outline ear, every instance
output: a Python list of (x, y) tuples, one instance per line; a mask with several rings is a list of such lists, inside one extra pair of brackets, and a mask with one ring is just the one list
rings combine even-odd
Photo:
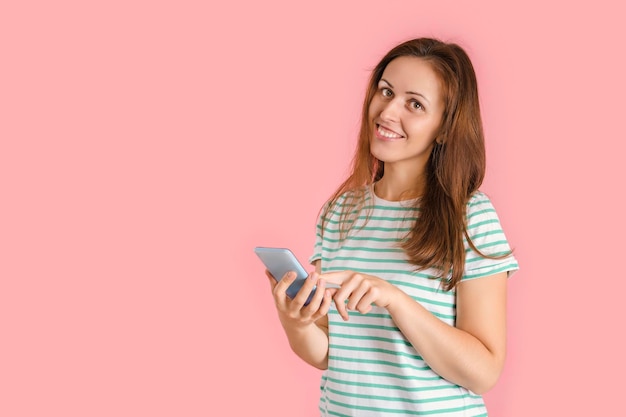
[(436, 144), (441, 145), (445, 144), (447, 136), (448, 136), (447, 129), (442, 125), (441, 125), (436, 133), (435, 140)]

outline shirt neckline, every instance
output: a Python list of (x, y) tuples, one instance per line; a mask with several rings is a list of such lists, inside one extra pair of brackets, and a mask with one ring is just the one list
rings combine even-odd
[(373, 199), (375, 205), (380, 205), (398, 207), (411, 207), (415, 205), (422, 197), (418, 197), (411, 199), (395, 201), (387, 200), (380, 197), (375, 193), (374, 188), (374, 182), (368, 186), (368, 192)]

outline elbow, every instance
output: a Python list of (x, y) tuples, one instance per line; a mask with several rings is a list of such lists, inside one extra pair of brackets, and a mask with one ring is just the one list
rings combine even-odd
[(324, 355), (326, 356), (320, 361), (315, 362), (317, 363), (312, 363), (313, 366), (318, 369), (323, 371), (328, 369), (328, 355)]
[(323, 371), (328, 369), (328, 363), (327, 359), (326, 359), (322, 361), (307, 360), (303, 358), (301, 359), (303, 359), (310, 365), (317, 369), (321, 370)]
[(476, 394), (477, 395), (481, 395), (485, 394), (491, 390), (496, 384), (497, 380), (493, 382), (486, 382), (478, 384), (475, 384), (475, 386), (466, 388)]
[(302, 352), (297, 346), (291, 345), (291, 349), (298, 357), (311, 366), (320, 370), (326, 370), (328, 367), (328, 354), (324, 355), (324, 357), (320, 357), (309, 352)]
[(314, 364), (313, 366), (318, 369), (323, 371), (328, 369), (327, 363), (323, 363), (325, 364)]
[(493, 354), (488, 362), (485, 363), (483, 367), (474, 369), (474, 377), (469, 380), (469, 384), (465, 387), (477, 395), (482, 395), (488, 392), (496, 385), (500, 378), (504, 365), (506, 356), (504, 351)]
[(500, 377), (501, 369), (497, 369), (489, 372), (484, 373), (477, 378), (476, 378), (472, 383), (465, 387), (477, 395), (482, 395), (486, 393), (492, 389), (497, 383)]

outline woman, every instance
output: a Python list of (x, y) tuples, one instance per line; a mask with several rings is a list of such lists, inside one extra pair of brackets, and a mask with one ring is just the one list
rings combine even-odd
[[(518, 267), (489, 198), (479, 190), (485, 171), (485, 150), (476, 79), (470, 59), (460, 46), (422, 37), (404, 42), (387, 53), (373, 71), (364, 102), (359, 139), (350, 175), (321, 210), (314, 253), (310, 259), (316, 270), (292, 300), (284, 292), (294, 278), (290, 273), (278, 282), (268, 273), (279, 316), (293, 351), (308, 363), (324, 371), (321, 386), (320, 410), (322, 415), (393, 416), (408, 415), (485, 416), (487, 412), (481, 395), (497, 382), (506, 356), (506, 280)], [(303, 305), (315, 284), (318, 289), (308, 306)], [(326, 288), (327, 283), (338, 284), (340, 288)]]

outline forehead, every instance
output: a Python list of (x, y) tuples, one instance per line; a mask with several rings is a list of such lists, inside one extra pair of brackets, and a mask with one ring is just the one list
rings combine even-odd
[(442, 88), (440, 78), (433, 69), (430, 63), (422, 58), (410, 56), (404, 56), (392, 60), (383, 71), (382, 78), (391, 84), (397, 92), (403, 92), (410, 91), (422, 94), (432, 101), (441, 99)]

